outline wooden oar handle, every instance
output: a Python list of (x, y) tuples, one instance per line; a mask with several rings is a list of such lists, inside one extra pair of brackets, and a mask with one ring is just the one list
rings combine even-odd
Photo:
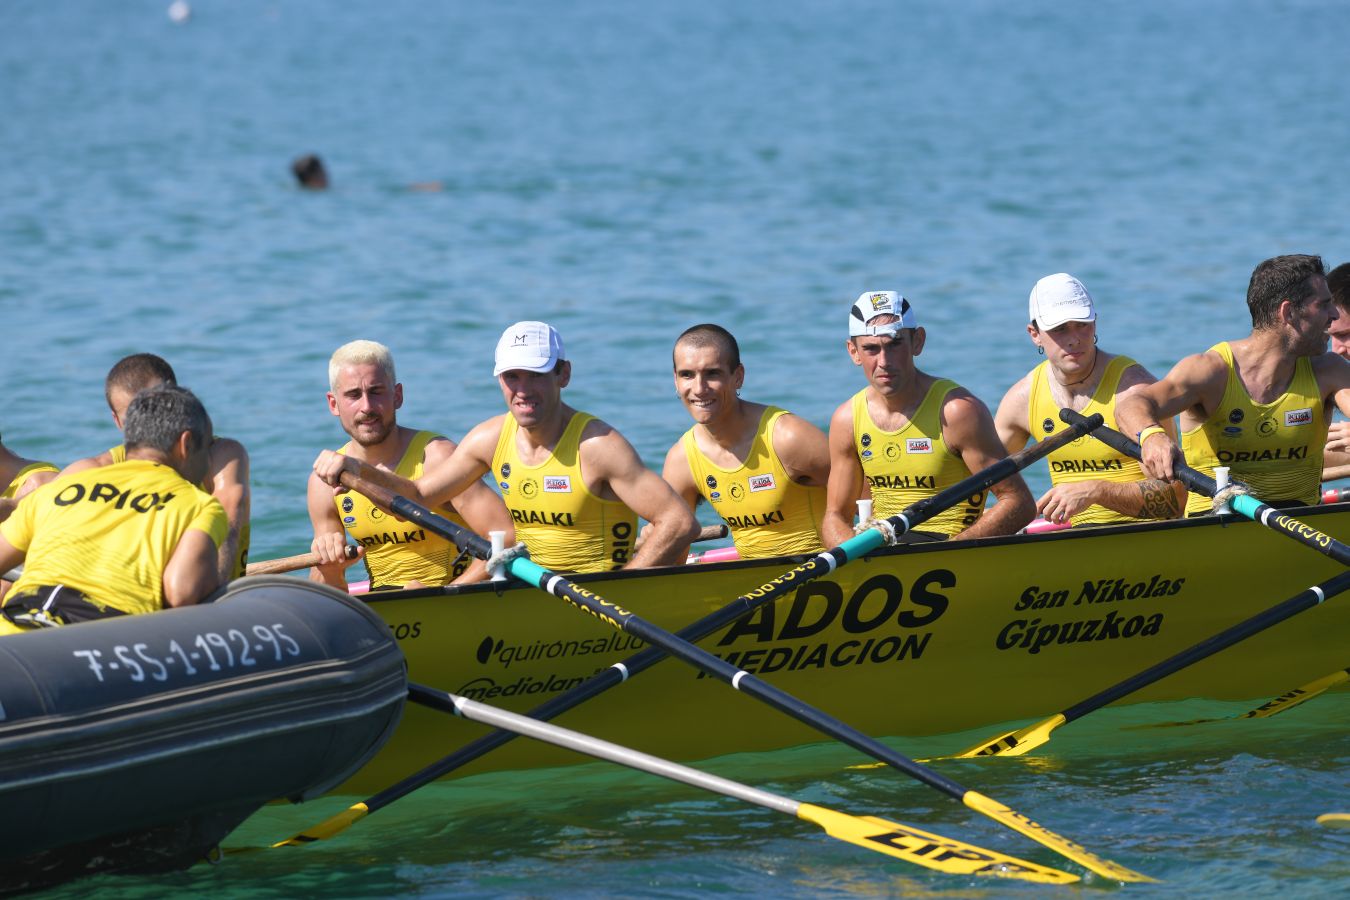
[[(311, 552), (287, 557), (249, 563), (246, 567), (245, 575), (249, 576), (275, 574), (293, 571), (318, 565), (320, 560), (316, 553)], [(345, 553), (348, 559), (355, 559), (358, 553), (358, 548), (353, 545), (347, 545)]]

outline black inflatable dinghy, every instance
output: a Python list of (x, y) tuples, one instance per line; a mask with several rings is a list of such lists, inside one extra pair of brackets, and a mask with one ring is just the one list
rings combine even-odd
[(376, 752), (396, 727), (407, 692), (406, 664), (391, 631), (364, 604), (330, 588), (295, 578), (272, 576), (237, 580), (213, 603), (0, 637), (0, 892), (37, 888), (100, 871), (153, 871), (186, 867), (206, 855), (230, 831), (268, 800), (313, 798), (348, 778)]

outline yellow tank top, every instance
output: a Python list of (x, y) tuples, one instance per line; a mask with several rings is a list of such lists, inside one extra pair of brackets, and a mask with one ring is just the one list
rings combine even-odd
[[(420, 527), (411, 527), (406, 521), (390, 515), (359, 493), (352, 491), (334, 497), (339, 516), (347, 532), (365, 548), (365, 563), (370, 574), (371, 590), (398, 588), (414, 580), (426, 586), (444, 586), (463, 573), (472, 561), (467, 557), (456, 562), (459, 552), (452, 542)], [(441, 436), (428, 431), (418, 431), (393, 471), (404, 478), (415, 480), (423, 474), (425, 448), (430, 441)], [(462, 527), (468, 527), (458, 513), (440, 508), (439, 514)], [(351, 446), (350, 442), (337, 452), (347, 454)]]
[[(230, 580), (237, 579), (243, 577), (246, 571), (250, 540), (250, 521), (246, 519), (240, 526), (239, 541), (235, 561), (229, 576)], [(108, 453), (114, 464), (126, 462), (126, 450), (124, 444), (120, 444), (109, 449)], [(212, 441), (219, 439), (213, 435)], [(205, 484), (198, 486), (205, 489)]]
[[(1216, 465), (1230, 466), (1230, 478), (1248, 484), (1254, 496), (1263, 501), (1297, 501), (1307, 504), (1318, 503), (1324, 447), (1328, 431), (1323, 401), (1309, 357), (1298, 358), (1295, 373), (1287, 392), (1269, 404), (1253, 404), (1234, 368), (1232, 350), (1226, 341), (1209, 348), (1219, 353), (1229, 369), (1221, 405), (1205, 423), (1182, 435), (1182, 447), (1188, 464), (1212, 477)], [(1211, 500), (1192, 493), (1188, 499), (1187, 515), (1212, 511)]]
[(740, 467), (730, 470), (715, 465), (699, 450), (692, 428), (683, 435), (682, 442), (694, 482), (700, 493), (726, 522), (740, 557), (744, 559), (817, 552), (823, 547), (818, 533), (824, 506), (824, 488), (807, 486), (793, 482), (772, 446), (774, 424), (787, 411), (769, 406), (763, 413), (745, 461)]
[(145, 460), (131, 460), (118, 464), (76, 472), (43, 485), (20, 501), (13, 514), (0, 527), (0, 532), (14, 547), (26, 551), (23, 575), (12, 588), (16, 596), (31, 588), (61, 584), (82, 592), (94, 605), (134, 614), (155, 611), (163, 606), (163, 570), (183, 534), (191, 528), (206, 532), (218, 548), (229, 529), (223, 508), (214, 498), (182, 479), (171, 467)]
[(4, 492), (0, 494), (0, 498), (14, 498), (31, 476), (40, 472), (47, 472), (58, 473), (59, 469), (55, 465), (45, 462), (33, 462), (19, 470), (6, 488)]
[[(1144, 476), (1137, 460), (1117, 452), (1104, 443), (1090, 436), (1084, 436), (1050, 453), (1047, 457), (1053, 484), (1098, 480), (1126, 483), (1144, 480)], [(1065, 427), (1059, 418), (1059, 407), (1052, 397), (1049, 382), (1049, 362), (1045, 361), (1032, 371), (1028, 418), (1033, 438), (1041, 441)], [(1136, 362), (1128, 357), (1116, 356), (1109, 363), (1087, 406), (1081, 412), (1085, 417), (1100, 412), (1109, 427), (1115, 428), (1114, 414), (1116, 394), (1122, 374)], [(1134, 521), (1131, 517), (1099, 505), (1092, 505), (1071, 519), (1072, 525), (1095, 524)]]
[[(913, 503), (935, 494), (972, 474), (962, 460), (947, 449), (941, 433), (940, 412), (947, 395), (958, 386), (950, 380), (940, 379), (935, 382), (909, 422), (900, 430), (892, 432), (882, 430), (873, 421), (867, 408), (866, 389), (854, 395), (852, 402), (854, 445), (873, 498), (875, 518), (885, 518), (900, 512)], [(987, 492), (983, 491), (923, 523), (918, 530), (951, 536), (976, 523), (984, 509)]]
[(549, 459), (534, 467), (520, 462), (516, 447), (517, 424), (513, 415), (506, 414), (491, 468), (514, 522), (517, 539), (527, 544), (532, 560), (545, 568), (577, 572), (611, 571), (621, 568), (630, 558), (637, 531), (637, 516), (621, 502), (604, 500), (592, 494), (585, 486), (579, 460), (579, 442), (583, 428), (595, 417), (578, 411), (572, 416)]

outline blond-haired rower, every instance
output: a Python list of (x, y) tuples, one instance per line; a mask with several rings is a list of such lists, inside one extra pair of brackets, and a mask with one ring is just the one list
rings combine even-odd
[[(555, 570), (590, 572), (682, 562), (699, 526), (687, 507), (658, 475), (646, 468), (632, 446), (617, 430), (591, 415), (571, 408), (560, 396), (573, 374), (559, 334), (550, 324), (524, 320), (505, 329), (497, 344), (494, 371), (508, 411), (479, 424), (466, 435), (456, 452), (415, 481), (361, 463), (350, 457), (326, 451), (313, 463), (317, 478), (336, 487), (343, 471), (352, 471), (428, 505), (455, 497), (490, 472), (499, 485), (516, 526), (516, 533), (538, 565)], [(634, 551), (639, 515), (653, 525), (641, 547)]]
[[(353, 561), (344, 556), (348, 533), (361, 545), (373, 590), (478, 582), (487, 577), (484, 563), (460, 554), (453, 544), (437, 534), (392, 517), (357, 492), (337, 494), (311, 473), (308, 483), (308, 509), (314, 533), (312, 549), (321, 561), (311, 572), (311, 579), (346, 590), (345, 570)], [(359, 339), (339, 347), (330, 358), (328, 407), (350, 439), (338, 452), (366, 464), (414, 481), (428, 468), (441, 465), (453, 455), (457, 445), (439, 434), (398, 425), (396, 415), (403, 402), (403, 386), (397, 379), (392, 353), (383, 344)], [(496, 529), (511, 533), (511, 520), (500, 498), (480, 480), (455, 497), (441, 510), (448, 518), (482, 535)]]

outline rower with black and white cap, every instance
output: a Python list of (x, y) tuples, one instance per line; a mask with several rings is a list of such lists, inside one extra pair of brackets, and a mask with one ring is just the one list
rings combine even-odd
[[(326, 451), (315, 461), (315, 474), (335, 487), (344, 468), (429, 507), (444, 503), (487, 474), (495, 483), (513, 519), (516, 534), (538, 564), (554, 571), (589, 572), (681, 563), (700, 528), (686, 505), (658, 475), (647, 468), (626, 438), (608, 424), (563, 402), (560, 393), (571, 380), (572, 368), (557, 329), (541, 321), (521, 321), (505, 329), (497, 344), (493, 369), (508, 410), (472, 428), (451, 456), (413, 481)], [(652, 524), (640, 548), (634, 552), (639, 516)]]
[[(1000, 404), (994, 422), (1008, 452), (1020, 451), (1031, 439), (1042, 440), (1066, 427), (1059, 418), (1059, 410), (1067, 407), (1086, 415), (1101, 413), (1107, 425), (1115, 428), (1116, 401), (1156, 379), (1133, 359), (1106, 352), (1097, 346), (1096, 328), (1097, 314), (1092, 297), (1080, 280), (1063, 272), (1040, 278), (1030, 290), (1028, 336), (1045, 360), (1010, 388)], [(1136, 459), (1121, 454), (1099, 441), (1085, 437), (1064, 446), (1048, 455), (1052, 486), (1037, 502), (1037, 511), (1051, 522), (1077, 525), (1114, 523), (1139, 518), (1173, 518), (1180, 514), (1185, 489), (1179, 484), (1145, 478)]]
[[(955, 382), (925, 373), (915, 365), (927, 338), (912, 301), (896, 291), (871, 291), (861, 294), (850, 308), (847, 350), (854, 364), (861, 367), (868, 385), (837, 408), (830, 422), (829, 439), (831, 465), (822, 535), (827, 546), (835, 546), (852, 536), (855, 501), (871, 496), (875, 518), (881, 520), (1006, 457), (987, 406)], [(907, 533), (901, 541), (936, 540), (1015, 533), (1032, 519), (1034, 503), (1024, 482), (1017, 474), (992, 487), (996, 502), (986, 510), (986, 496), (983, 492), (924, 523), (927, 530)]]

